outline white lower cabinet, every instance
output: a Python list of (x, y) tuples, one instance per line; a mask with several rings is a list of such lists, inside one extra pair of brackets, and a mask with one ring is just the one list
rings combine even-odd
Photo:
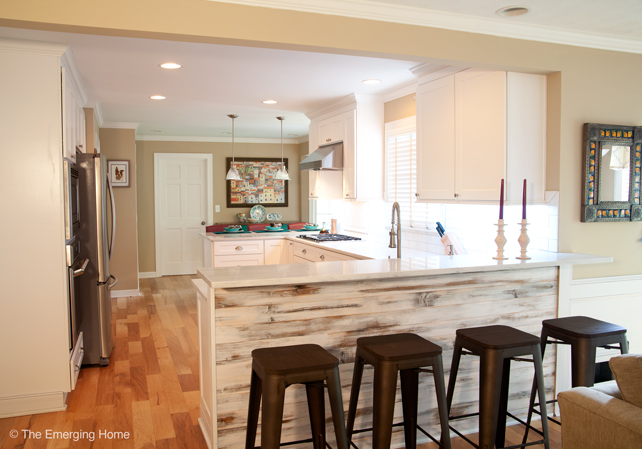
[(264, 244), (264, 264), (267, 265), (292, 263), (289, 250), (291, 247), (292, 243), (284, 239), (280, 239), (276, 240), (266, 240)]
[(294, 243), (294, 251), (293, 249), (295, 263), (318, 262), (340, 261), (353, 260), (357, 260), (356, 258), (340, 253), (333, 251), (320, 248), (316, 248), (312, 246), (299, 243)]
[(213, 247), (213, 251), (214, 255), (213, 259), (214, 267), (247, 266), (264, 264), (264, 240), (248, 240), (246, 241), (214, 242)]

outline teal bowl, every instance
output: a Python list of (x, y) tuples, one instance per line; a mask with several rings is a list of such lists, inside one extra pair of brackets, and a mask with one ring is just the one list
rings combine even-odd
[(275, 231), (282, 230), (282, 227), (278, 227), (266, 226), (266, 230), (271, 231)]
[(242, 228), (231, 228), (225, 227), (224, 230), (226, 232), (238, 232), (242, 230)]
[(317, 226), (304, 226), (303, 229), (308, 230), (317, 230), (320, 228)]

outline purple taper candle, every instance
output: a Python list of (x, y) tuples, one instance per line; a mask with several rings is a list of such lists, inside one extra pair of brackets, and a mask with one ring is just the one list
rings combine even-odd
[(499, 219), (502, 220), (503, 218), (504, 198), (504, 179), (501, 180), (500, 195), (500, 202), (499, 215)]
[(526, 213), (527, 193), (526, 195), (527, 187), (527, 183), (526, 179), (524, 179), (523, 188), (523, 196), (522, 215), (522, 219), (525, 220), (526, 218)]

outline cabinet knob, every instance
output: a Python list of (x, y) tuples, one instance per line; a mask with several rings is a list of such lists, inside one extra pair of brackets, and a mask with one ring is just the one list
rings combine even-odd
[(238, 246), (234, 249), (238, 250), (242, 250), (244, 248), (242, 246)]
[(307, 250), (303, 249), (302, 252), (304, 254), (308, 253), (307, 252)]
[(202, 220), (201, 225), (205, 225), (206, 224), (204, 220), (203, 222)]
[(324, 255), (320, 255), (320, 259), (323, 260), (324, 260), (325, 256)]
[(347, 192), (345, 196), (348, 197), (349, 195)]
[(456, 198), (460, 195), (457, 193), (455, 193), (454, 196)]
[(415, 193), (415, 196), (418, 197), (419, 197), (419, 193)]
[(331, 138), (327, 138), (326, 141), (326, 142), (330, 142), (331, 140)]

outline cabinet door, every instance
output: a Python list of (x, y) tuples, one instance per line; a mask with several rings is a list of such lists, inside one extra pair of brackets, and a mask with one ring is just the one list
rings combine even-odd
[(356, 109), (342, 115), (343, 141), (343, 197), (346, 199), (357, 199), (357, 189), (356, 166), (357, 161), (356, 146)]
[(270, 265), (284, 263), (282, 262), (283, 240), (279, 239), (280, 240), (266, 240), (264, 246), (264, 265)]
[(499, 196), (500, 180), (505, 177), (506, 95), (506, 73), (470, 69), (455, 74), (455, 128), (456, 132), (455, 147), (455, 165), (456, 169), (455, 180), (455, 194), (458, 200), (497, 200)]
[(331, 142), (339, 141), (344, 140), (344, 121), (347, 114), (340, 114), (340, 115), (333, 117), (329, 119), (330, 125), (330, 136)]
[(454, 75), (418, 86), (416, 97), (417, 105), (417, 159), (418, 163), (417, 176), (417, 200), (453, 200), (455, 196), (455, 102), (455, 88)]
[(322, 145), (328, 143), (332, 141), (331, 132), (331, 123), (330, 119), (319, 121), (318, 126), (317, 145)]

